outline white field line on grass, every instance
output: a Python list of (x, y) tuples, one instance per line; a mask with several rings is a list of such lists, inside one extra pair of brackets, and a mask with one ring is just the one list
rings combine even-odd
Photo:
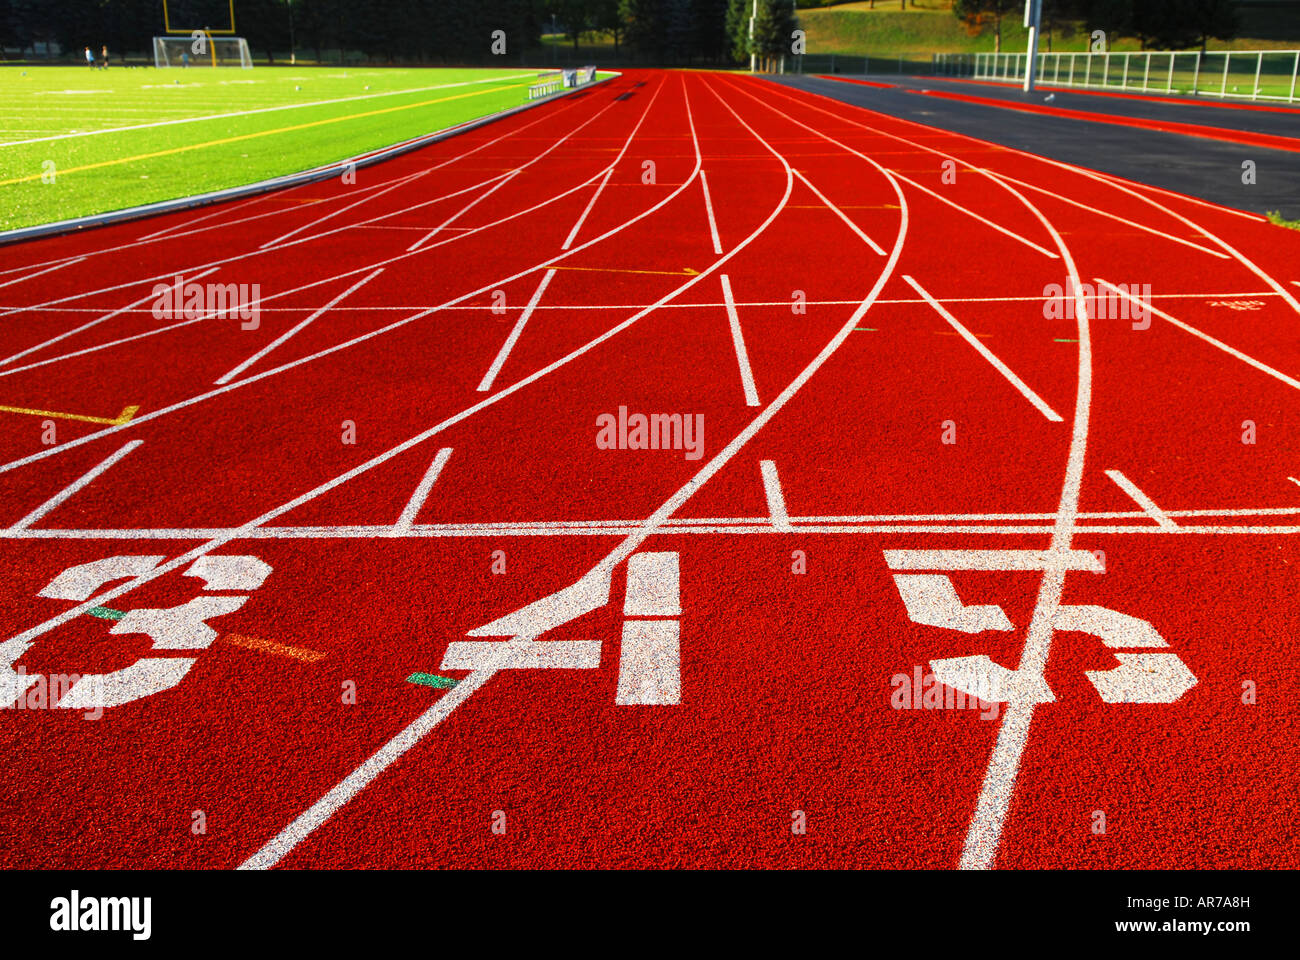
[(983, 344), (940, 303), (936, 300), (911, 276), (904, 274), (903, 279), (916, 290), (931, 307), (953, 327), (955, 331), (1000, 373), (1047, 419), (1052, 422), (1063, 422), (1063, 418), (1058, 414), (1034, 391), (999, 358), (995, 355)]
[(180, 125), (215, 120), (221, 120), (291, 110), (367, 100), (489, 83), (526, 79), (534, 75), (528, 73), (506, 76), (376, 93), (237, 111), (197, 116), (49, 136), (19, 141), (0, 142), (0, 147), (4, 147), (82, 138), (83, 137)]
[[(378, 776), (393, 762), (428, 733), (473, 692), (487, 682), (497, 670), (494, 666), (474, 670), (427, 712), (399, 733), (363, 764), (329, 791), (242, 864), (241, 868), (265, 869), (273, 866)], [(549, 366), (520, 381), (497, 396), (519, 389), (596, 347), (650, 313), (660, 304), (669, 301), (704, 279), (740, 252), (765, 231), (787, 205), (793, 184), (788, 163), (776, 153), (786, 170), (786, 186), (781, 200), (765, 220), (743, 241), (699, 274), (694, 276), (652, 305)], [(702, 156), (684, 77), (683, 94), (695, 152), (695, 169), (679, 191), (693, 182), (702, 165)], [(499, 664), (506, 663), (516, 647), (531, 641), (530, 636), (501, 644)], [(418, 443), (442, 429), (443, 424), (408, 441), (402, 447)], [(476, 408), (471, 408), (465, 414), (444, 423), (448, 426)], [(466, 691), (461, 697), (451, 698), (462, 688)], [(627, 546), (628, 539), (615, 552)]]

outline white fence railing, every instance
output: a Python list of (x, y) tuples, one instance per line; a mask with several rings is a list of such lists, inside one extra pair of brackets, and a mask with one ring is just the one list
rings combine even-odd
[[(1036, 77), (1041, 85), (1098, 88), (1289, 102), (1296, 103), (1297, 79), (1300, 75), (1300, 50), (1234, 51), (1132, 51), (1103, 53), (1039, 52)], [(1023, 81), (1028, 53), (979, 53), (975, 54), (935, 54), (931, 61), (935, 73), (971, 76), (979, 80)]]

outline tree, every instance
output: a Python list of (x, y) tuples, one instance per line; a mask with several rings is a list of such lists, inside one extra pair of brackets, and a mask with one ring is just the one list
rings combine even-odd
[(1017, 0), (955, 0), (953, 7), (954, 13), (966, 26), (969, 34), (973, 36), (984, 34), (992, 24), (995, 38), (995, 52), (1000, 54), (1002, 45), (1001, 22), (1006, 15), (1022, 8), (1022, 3)]

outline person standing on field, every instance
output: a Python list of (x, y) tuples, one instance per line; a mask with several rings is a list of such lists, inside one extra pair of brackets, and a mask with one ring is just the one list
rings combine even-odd
[(109, 59), (106, 45), (101, 47), (101, 53), (102, 69), (107, 69), (109, 65)]
[(87, 65), (93, 69), (95, 65), (94, 58), (91, 50), (88, 46), (84, 48), (84, 55)]

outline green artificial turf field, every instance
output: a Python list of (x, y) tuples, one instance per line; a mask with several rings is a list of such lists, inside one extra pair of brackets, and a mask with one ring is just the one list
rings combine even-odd
[(343, 159), (527, 102), (527, 86), (537, 81), (537, 70), (403, 69), (360, 69), (283, 67), (158, 69), (150, 67), (12, 67), (0, 67), (0, 231), (241, 185)]

